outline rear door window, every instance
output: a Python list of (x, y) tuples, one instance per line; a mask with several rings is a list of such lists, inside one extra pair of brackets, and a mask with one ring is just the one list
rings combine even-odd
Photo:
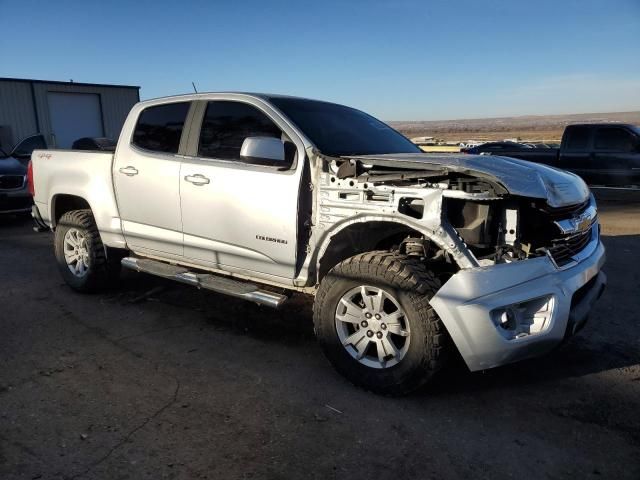
[(200, 134), (198, 150), (198, 156), (208, 158), (230, 160), (240, 160), (240, 153), (243, 142), (248, 137), (262, 136), (280, 138), (282, 137), (282, 131), (265, 113), (253, 106), (245, 103), (230, 101), (213, 101), (208, 103), (204, 117)]
[(134, 131), (132, 143), (137, 146), (155, 152), (170, 153), (174, 154), (178, 152), (185, 121), (189, 108), (190, 102), (179, 102), (148, 107), (141, 112), (136, 126)]
[(574, 151), (585, 151), (589, 148), (590, 132), (590, 127), (574, 127), (568, 129), (567, 136), (566, 149)]
[(597, 150), (603, 150), (621, 152), (629, 152), (633, 150), (635, 145), (636, 139), (631, 133), (624, 129), (620, 128), (599, 128), (596, 133), (595, 148)]

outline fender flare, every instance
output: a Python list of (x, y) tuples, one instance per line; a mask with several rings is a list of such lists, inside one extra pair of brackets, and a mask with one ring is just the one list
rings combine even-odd
[(57, 221), (55, 217), (55, 211), (57, 199), (64, 196), (71, 197), (75, 197), (82, 200), (87, 203), (92, 211), (92, 207), (90, 201), (86, 197), (83, 192), (78, 192), (68, 191), (64, 190), (66, 191), (54, 192), (52, 193), (50, 198), (49, 205), (49, 216), (52, 227), (55, 228)]

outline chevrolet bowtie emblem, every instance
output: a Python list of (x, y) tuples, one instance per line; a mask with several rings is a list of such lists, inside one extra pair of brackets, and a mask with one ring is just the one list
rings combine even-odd
[(591, 228), (597, 217), (597, 209), (592, 205), (580, 214), (567, 219), (556, 221), (555, 224), (559, 227), (562, 234), (572, 234), (581, 233)]
[(587, 216), (583, 217), (579, 217), (576, 222), (577, 230), (581, 232), (587, 230), (591, 225), (591, 218)]

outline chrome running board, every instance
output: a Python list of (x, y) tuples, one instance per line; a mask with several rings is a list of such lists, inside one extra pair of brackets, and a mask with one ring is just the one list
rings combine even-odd
[(124, 257), (121, 262), (123, 267), (137, 271), (173, 280), (190, 285), (250, 301), (277, 309), (287, 300), (287, 296), (262, 289), (254, 284), (214, 274), (194, 272), (185, 267), (170, 264), (155, 260), (132, 257)]

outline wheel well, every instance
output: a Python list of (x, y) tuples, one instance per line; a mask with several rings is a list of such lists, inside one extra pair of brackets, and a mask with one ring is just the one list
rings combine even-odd
[(358, 223), (348, 226), (332, 237), (330, 243), (319, 262), (317, 276), (319, 281), (336, 265), (346, 259), (355, 255), (369, 251), (378, 250), (389, 250), (397, 246), (408, 236), (419, 237), (423, 236), (420, 232), (408, 226), (393, 222), (377, 221), (376, 222)]
[(85, 209), (90, 209), (90, 206), (86, 200), (81, 197), (73, 195), (62, 194), (54, 196), (53, 200), (52, 212), (53, 214), (53, 223), (55, 227), (62, 216), (69, 211)]

